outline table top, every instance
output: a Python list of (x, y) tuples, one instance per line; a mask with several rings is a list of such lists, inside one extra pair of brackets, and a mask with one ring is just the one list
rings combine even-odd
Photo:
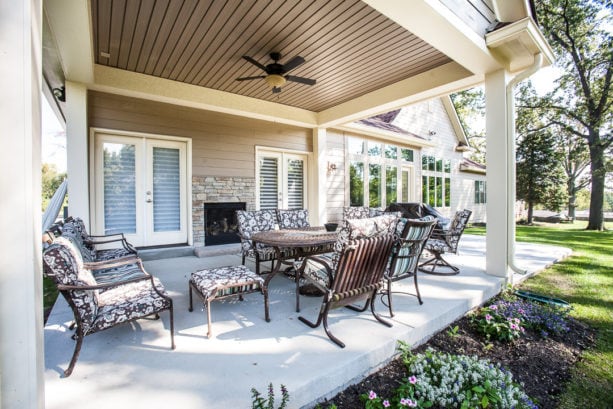
[(324, 227), (308, 227), (300, 229), (291, 229), (273, 230), (255, 233), (252, 237), (252, 241), (275, 247), (295, 247), (316, 246), (320, 245), (331, 244), (335, 242), (337, 237), (338, 231), (330, 232), (326, 231)]

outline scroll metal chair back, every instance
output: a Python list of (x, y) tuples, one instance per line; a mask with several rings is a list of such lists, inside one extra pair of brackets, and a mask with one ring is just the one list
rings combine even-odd
[[(323, 322), (324, 329), (328, 337), (335, 343), (344, 349), (345, 344), (331, 333), (328, 327), (328, 315), (330, 310), (344, 306), (353, 310), (361, 312), (365, 311), (369, 306), (374, 317), (380, 322), (389, 327), (393, 326), (375, 312), (375, 301), (377, 293), (383, 286), (383, 276), (388, 263), (395, 237), (391, 234), (386, 234), (372, 237), (350, 240), (340, 253), (336, 269), (326, 263), (326, 271), (329, 277), (329, 287), (325, 289), (321, 307), (316, 322), (312, 322), (301, 316), (299, 318), (303, 323), (315, 329)], [(316, 285), (321, 285), (321, 280), (311, 280), (308, 275), (302, 275), (305, 269), (301, 268), (299, 273), (306, 281)], [(361, 301), (365, 302), (363, 307), (358, 307), (351, 305)], [(303, 262), (302, 266), (308, 264)]]
[(386, 287), (382, 295), (387, 297), (387, 302), (383, 302), (388, 306), (391, 318), (393, 317), (392, 298), (392, 293), (400, 293), (392, 291), (392, 283), (401, 280), (412, 277), (413, 276), (416, 294), (404, 293), (416, 296), (420, 305), (423, 304), (419, 290), (417, 276), (417, 271), (419, 263), (424, 247), (432, 232), (438, 220), (431, 216), (426, 216), (420, 219), (407, 219), (401, 232), (400, 238), (394, 247), (392, 253), (390, 267), (385, 273)]
[(459, 241), (470, 218), (472, 211), (465, 209), (457, 212), (450, 225), (448, 230), (434, 229), (430, 238), (426, 244), (425, 249), (434, 256), (419, 266), (420, 271), (430, 274), (441, 275), (454, 275), (460, 272), (459, 268), (448, 263), (442, 256), (442, 254), (449, 253), (457, 254)]

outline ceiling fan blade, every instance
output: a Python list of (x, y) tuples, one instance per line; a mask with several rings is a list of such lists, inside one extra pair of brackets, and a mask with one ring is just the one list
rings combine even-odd
[(285, 78), (289, 81), (296, 82), (308, 85), (315, 85), (317, 80), (306, 78), (296, 76), (286, 75)]
[(301, 65), (305, 62), (304, 58), (300, 56), (297, 56), (285, 64), (283, 66), (286, 73), (296, 68)]
[(243, 59), (247, 60), (247, 61), (261, 69), (261, 70), (266, 71), (266, 67), (257, 61), (252, 58), (248, 56), (243, 56)]
[(253, 80), (258, 79), (262, 79), (267, 77), (263, 75), (262, 76), (258, 76), (244, 77), (238, 78), (235, 80), (240, 81)]

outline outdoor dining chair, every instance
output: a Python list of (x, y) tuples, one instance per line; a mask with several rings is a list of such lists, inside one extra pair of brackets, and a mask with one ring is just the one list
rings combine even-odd
[(400, 237), (393, 249), (391, 257), (391, 262), (384, 275), (386, 284), (382, 294), (388, 300), (383, 302), (388, 306), (391, 318), (393, 317), (392, 298), (392, 293), (400, 293), (397, 291), (392, 291), (392, 283), (408, 278), (413, 277), (416, 294), (401, 292), (404, 294), (408, 294), (416, 296), (420, 305), (423, 304), (418, 286), (417, 271), (419, 263), (424, 247), (432, 232), (438, 220), (432, 216), (426, 216), (419, 219), (403, 219), (403, 222), (399, 222)]
[[(323, 323), (324, 329), (329, 339), (344, 349), (345, 345), (340, 339), (333, 335), (328, 327), (328, 317), (330, 310), (344, 306), (359, 312), (363, 312), (369, 307), (374, 317), (382, 324), (391, 327), (392, 325), (375, 312), (375, 300), (378, 292), (383, 286), (383, 277), (387, 266), (394, 241), (394, 234), (386, 234), (349, 240), (338, 253), (338, 258), (332, 263), (329, 258), (314, 256), (307, 257), (301, 266), (298, 272), (300, 280), (320, 288), (324, 294), (320, 310), (315, 323), (299, 315), (299, 320), (312, 328), (316, 328)], [(324, 268), (313, 275), (311, 274), (316, 270), (304, 269), (310, 261), (318, 263)], [(323, 285), (320, 276), (322, 270), (325, 274), (328, 285)], [(365, 302), (362, 307), (354, 306), (359, 302)]]

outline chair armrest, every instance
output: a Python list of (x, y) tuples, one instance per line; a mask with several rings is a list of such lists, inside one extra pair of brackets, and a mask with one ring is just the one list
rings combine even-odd
[(137, 264), (144, 272), (144, 268), (142, 264), (142, 260), (136, 256), (127, 256), (125, 257), (119, 258), (111, 260), (106, 260), (95, 262), (84, 262), (83, 264), (85, 268), (92, 270), (102, 270), (119, 267), (124, 265)]
[[(143, 270), (144, 275), (140, 277), (136, 277), (120, 281), (94, 285), (70, 285), (58, 284), (56, 288), (60, 291), (67, 290), (67, 291), (76, 290), (103, 290), (112, 288), (128, 284), (145, 280), (149, 280), (155, 289), (155, 285), (153, 276)], [(156, 292), (160, 293), (156, 289)]]

